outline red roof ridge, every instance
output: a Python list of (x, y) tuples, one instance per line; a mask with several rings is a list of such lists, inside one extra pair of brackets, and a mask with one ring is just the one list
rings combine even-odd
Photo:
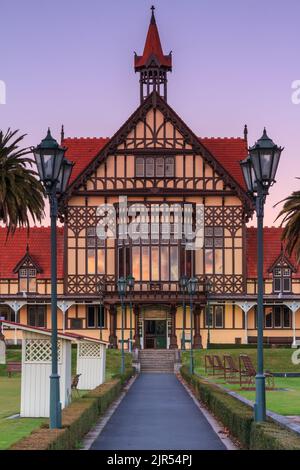
[(237, 140), (241, 141), (246, 140), (242, 137), (234, 137), (236, 136), (228, 137), (212, 136), (205, 136), (203, 137), (199, 137), (197, 138), (202, 139), (219, 140)]
[(69, 136), (64, 138), (63, 141), (68, 140), (106, 140), (111, 138), (109, 136), (105, 137), (99, 137), (95, 136), (91, 137), (89, 136), (73, 137)]

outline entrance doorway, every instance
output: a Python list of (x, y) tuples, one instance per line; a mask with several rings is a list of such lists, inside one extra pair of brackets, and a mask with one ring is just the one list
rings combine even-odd
[(145, 337), (144, 346), (147, 349), (166, 349), (167, 343), (167, 324), (166, 320), (144, 320), (144, 339)]

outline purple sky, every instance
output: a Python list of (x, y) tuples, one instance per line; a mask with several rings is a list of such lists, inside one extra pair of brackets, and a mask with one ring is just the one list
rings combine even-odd
[[(156, 17), (165, 54), (173, 50), (173, 71), (169, 80), (168, 102), (198, 136), (241, 136), (244, 124), (248, 124), (250, 145), (260, 137), (264, 125), (275, 142), (285, 147), (278, 173), (276, 186), (271, 190), (266, 209), (266, 225), (273, 225), (278, 209), (272, 209), (273, 204), (294, 190), (299, 189), (299, 182), (294, 178), (300, 175), (299, 155), (300, 141), (300, 105), (294, 105), (291, 100), (291, 83), (300, 78), (299, 37), (300, 0), (185, 0), (156, 0)], [(150, 7), (154, 0), (87, 0), (83, 1), (75, 0), (2, 0), (0, 38), (1, 52), (0, 79), (5, 81), (7, 88), (7, 105), (0, 105), (0, 128), (17, 128), (28, 134), (26, 145), (35, 145), (44, 137), (47, 126), (51, 126), (54, 137), (59, 138), (60, 125), (64, 123), (67, 136), (111, 136), (129, 116), (139, 104), (138, 78), (133, 69), (133, 51), (142, 52), (150, 17)]]

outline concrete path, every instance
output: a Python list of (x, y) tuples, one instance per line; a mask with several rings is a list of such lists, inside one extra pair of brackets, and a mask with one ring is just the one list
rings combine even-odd
[(213, 450), (224, 450), (225, 446), (175, 375), (171, 374), (164, 374), (150, 373), (140, 375), (136, 380), (100, 434), (91, 446), (91, 450)]

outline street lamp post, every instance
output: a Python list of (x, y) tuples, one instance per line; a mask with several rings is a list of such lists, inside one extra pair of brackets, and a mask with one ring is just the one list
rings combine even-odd
[(185, 334), (186, 314), (186, 307), (185, 296), (187, 288), (188, 278), (188, 277), (184, 275), (180, 278), (179, 283), (180, 288), (182, 295), (183, 315), (182, 331), (181, 348), (183, 350), (185, 350)]
[(207, 307), (206, 305), (207, 311), (206, 315), (207, 321), (207, 349), (211, 348), (210, 347), (210, 321), (211, 317), (210, 310), (210, 296), (211, 284), (209, 280), (210, 279), (206, 279), (206, 287), (207, 303)]
[(49, 128), (47, 135), (37, 147), (32, 150), (34, 154), (37, 167), (40, 178), (45, 188), (50, 204), (51, 234), (51, 331), (51, 364), (50, 387), (50, 429), (61, 428), (61, 415), (60, 388), (58, 370), (57, 333), (57, 250), (56, 227), (58, 212), (57, 196), (66, 190), (72, 169), (73, 164), (65, 158), (66, 148), (61, 147), (51, 135)]
[(249, 156), (244, 160), (240, 162), (248, 192), (255, 203), (255, 208), (257, 216), (257, 266), (258, 288), (257, 313), (257, 363), (256, 386), (255, 421), (261, 422), (266, 420), (266, 408), (265, 385), (263, 348), (264, 307), (263, 306), (264, 286), (263, 275), (263, 228), (264, 204), (270, 188), (275, 182), (275, 177), (281, 154), (283, 148), (279, 147), (267, 136), (266, 129), (264, 129), (262, 137), (258, 140), (254, 146), (249, 148)]
[(124, 333), (125, 305), (125, 301), (124, 303), (127, 287), (127, 279), (123, 277), (120, 277), (117, 282), (118, 291), (121, 301), (122, 313), (121, 334), (121, 374), (124, 374), (125, 370), (125, 365), (124, 346)]
[(187, 285), (187, 290), (189, 294), (190, 300), (190, 342), (191, 340), (190, 347), (190, 374), (194, 374), (194, 367), (193, 346), (193, 296), (195, 295), (197, 287), (198, 280), (194, 277), (193, 277), (188, 280)]
[(130, 334), (129, 351), (132, 352), (133, 335), (132, 334), (132, 293), (134, 289), (135, 279), (132, 275), (128, 275), (127, 278), (127, 284), (129, 288), (130, 294)]

